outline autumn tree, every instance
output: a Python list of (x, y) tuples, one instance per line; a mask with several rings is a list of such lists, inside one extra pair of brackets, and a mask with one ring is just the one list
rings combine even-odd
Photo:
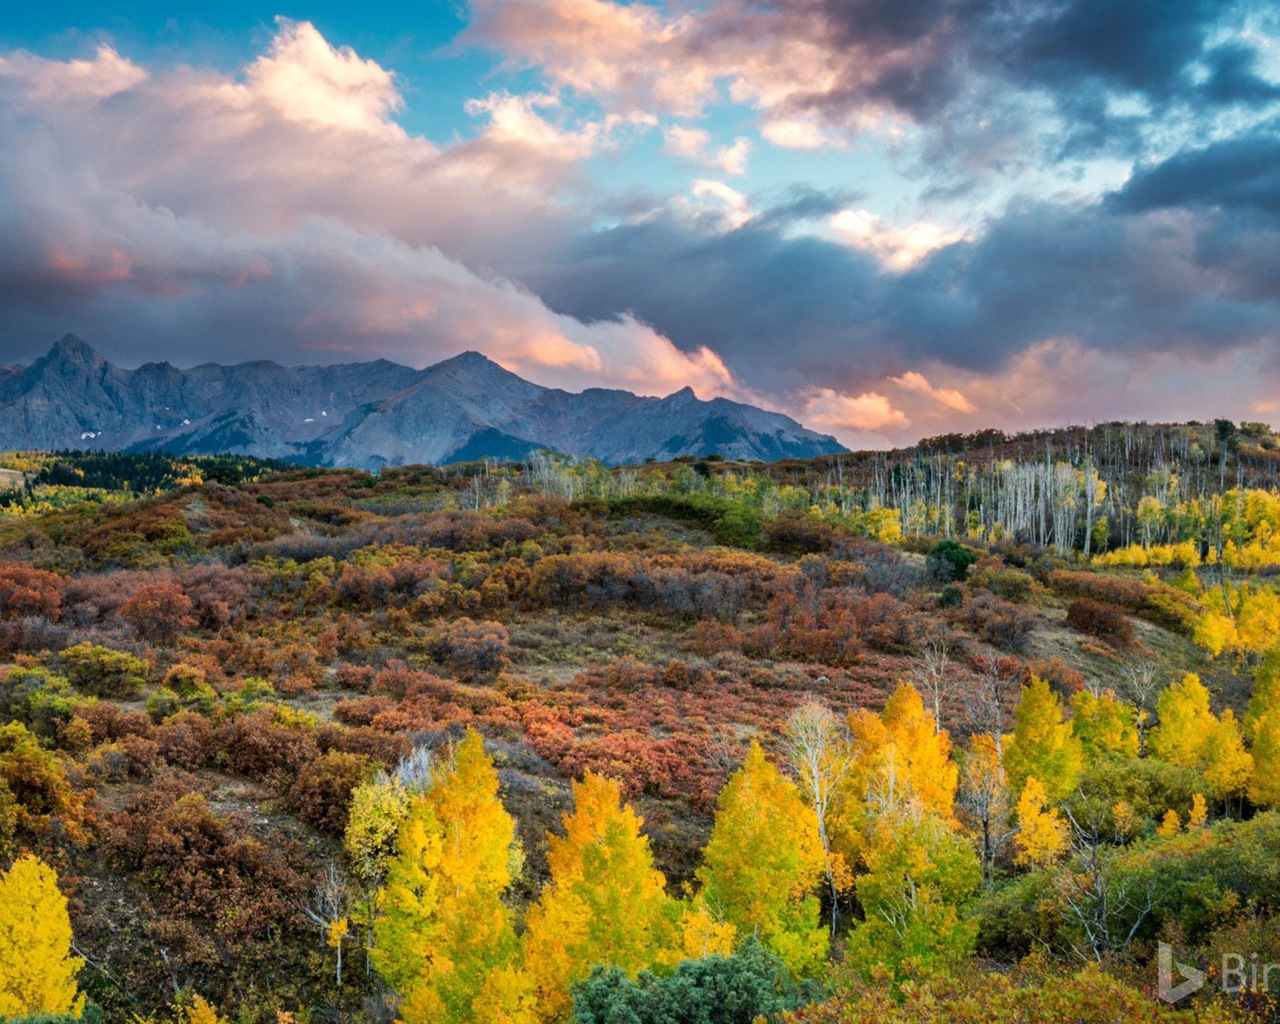
[(1256, 804), (1269, 807), (1280, 805), (1280, 707), (1253, 718), (1251, 730), (1252, 742), (1253, 774), (1249, 789), (1250, 799)]
[(972, 844), (946, 821), (916, 804), (881, 816), (873, 823), (864, 854), (864, 868), (855, 881), (862, 918), (849, 933), (847, 960), (864, 975), (887, 969), (891, 977), (927, 975), (970, 954), (977, 934), (977, 922), (966, 918), (963, 911), (981, 880), (981, 866)]
[(1139, 754), (1139, 741), (1136, 709), (1107, 692), (1097, 695), (1082, 689), (1071, 698), (1073, 734), (1080, 742), (1083, 753), (1089, 761), (1104, 757), (1132, 758)]
[(1080, 741), (1074, 736), (1072, 722), (1063, 720), (1062, 703), (1043, 679), (1033, 676), (1028, 684), (1022, 688), (1022, 697), (1015, 714), (1016, 723), (1013, 733), (1005, 738), (1004, 764), (1011, 788), (1016, 792), (1021, 792), (1028, 778), (1033, 776), (1040, 781), (1051, 801), (1059, 800), (1075, 789), (1083, 768), (1083, 758)]
[(909, 802), (919, 802), (924, 809), (947, 821), (953, 818), (955, 793), (958, 781), (958, 767), (951, 759), (951, 742), (947, 732), (937, 730), (936, 723), (913, 686), (903, 682), (891, 695), (880, 716), (862, 708), (849, 715), (852, 756), (846, 812), (857, 818), (859, 809), (872, 808), (880, 812), (895, 810)]
[[(571, 1010), (570, 987), (587, 976), (593, 965), (615, 966), (631, 977), (659, 962), (662, 950), (671, 944), (675, 906), (666, 894), (663, 874), (655, 869), (648, 841), (640, 832), (642, 820), (629, 805), (622, 805), (618, 783), (588, 771), (573, 787), (574, 811), (563, 818), (564, 836), (548, 836), (549, 880), (526, 917), (525, 967), (535, 987), (538, 1018), (543, 1021), (565, 1020)], [(799, 813), (811, 815), (792, 787)]]
[(1231, 709), (1226, 709), (1220, 719), (1210, 711), (1209, 694), (1197, 676), (1189, 674), (1179, 683), (1171, 685), (1161, 696), (1158, 703), (1160, 723), (1150, 736), (1151, 751), (1170, 763), (1203, 771), (1211, 795), (1220, 801), (1243, 794), (1249, 786), (1255, 768), (1253, 759), (1245, 746), (1240, 726)]
[(1250, 741), (1253, 761), (1253, 775), (1249, 789), (1250, 799), (1257, 804), (1270, 807), (1280, 806), (1280, 646), (1268, 653), (1254, 673), (1254, 688), (1243, 723)]
[(1033, 776), (1027, 778), (1015, 809), (1018, 831), (1016, 836), (1017, 854), (1015, 859), (1019, 863), (1042, 869), (1058, 859), (1067, 849), (1070, 837), (1068, 823), (1051, 805), (1044, 786)]
[(225, 1018), (221, 1017), (214, 1006), (198, 994), (193, 994), (190, 1005), (181, 1009), (181, 1024), (226, 1024)]
[(382, 775), (355, 788), (352, 792), (343, 840), (343, 849), (351, 874), (362, 883), (375, 888), (381, 886), (386, 874), (387, 864), (396, 853), (396, 838), (401, 824), (409, 813), (410, 795), (396, 777)]
[(703, 886), (702, 894), (713, 912), (735, 925), (741, 934), (755, 934), (798, 975), (810, 975), (818, 969), (827, 953), (827, 935), (819, 925), (820, 905), (813, 892), (827, 866), (813, 808), (806, 806), (799, 790), (770, 763), (757, 743), (753, 743), (745, 762), (729, 780), (720, 795), (712, 835), (704, 851), (704, 864), (696, 873)]
[(430, 791), (412, 800), (408, 816), (399, 829), (398, 855), (389, 864), (373, 959), (381, 974), (404, 996), (400, 1013), (405, 1024), (422, 1024), (443, 1019), (464, 1022), (477, 1019), (475, 1004), (493, 996), (489, 990), (515, 955), (516, 941), (511, 914), (502, 898), (519, 868), (513, 821), (499, 800), (497, 774), (477, 732), (469, 731), (449, 761), (436, 765)]
[(837, 930), (841, 870), (834, 860), (828, 823), (839, 788), (849, 771), (850, 757), (848, 737), (835, 715), (824, 705), (810, 703), (799, 708), (789, 717), (784, 730), (784, 749), (788, 763), (816, 816), (819, 838), (827, 862), (825, 875), (830, 896), (832, 934)]
[(1154, 755), (1170, 763), (1186, 767), (1202, 767), (1205, 740), (1216, 722), (1210, 708), (1209, 693), (1195, 674), (1188, 674), (1180, 682), (1170, 685), (1160, 696), (1157, 703), (1159, 723), (1149, 736), (1149, 746)]
[(54, 870), (35, 857), (23, 856), (0, 879), (0, 1019), (19, 1018), (43, 1014), (63, 1014), (79, 1018), (84, 1006), (84, 997), (78, 992), (76, 977), (83, 964), (82, 960), (71, 955), (72, 931), (65, 898), (58, 889)]
[(1204, 752), (1204, 776), (1212, 796), (1221, 800), (1243, 795), (1248, 788), (1254, 773), (1254, 760), (1245, 746), (1240, 728), (1233, 711), (1228, 707), (1213, 725), (1205, 739)]
[(989, 877), (994, 873), (996, 858), (1016, 830), (1010, 819), (1012, 808), (1007, 781), (994, 738), (985, 734), (977, 734), (972, 738), (969, 753), (962, 768), (957, 798), (957, 806), (961, 823), (978, 838), (984, 873)]

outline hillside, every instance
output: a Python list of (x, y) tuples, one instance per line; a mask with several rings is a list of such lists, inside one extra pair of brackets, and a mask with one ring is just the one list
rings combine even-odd
[[(614, 468), (543, 457), (526, 464), (386, 469), (380, 475), (253, 463), (69, 454), (9, 460), (31, 480), (81, 480), (93, 495), (14, 506), (0, 521), (0, 648), (4, 661), (0, 786), (5, 857), (33, 850), (55, 867), (68, 896), (84, 990), (112, 1021), (157, 1012), (200, 992), (234, 1020), (417, 1021), (414, 1002), (444, 985), (382, 956), (389, 942), (446, 943), (435, 916), (405, 918), (395, 885), (424, 885), (436, 861), (403, 845), (459, 812), (443, 795), (471, 778), (475, 814), (492, 829), (495, 889), (476, 888), (503, 924), (485, 949), (557, 1017), (594, 963), (620, 963), (637, 935), (670, 952), (656, 971), (723, 968), (823, 983), (777, 990), (800, 1022), (914, 1019), (907, 991), (929, 992), (941, 1020), (980, 1020), (965, 1001), (986, 992), (992, 1013), (1067, 1020), (1034, 1000), (1072, 999), (1156, 1021), (1147, 970), (1159, 941), (1176, 940), (1182, 956), (1208, 958), (1239, 938), (1247, 919), (1266, 943), (1277, 908), (1272, 735), (1280, 557), (1266, 528), (1280, 495), (1233, 489), (1253, 448), (1239, 444), (1222, 473), (1203, 473), (1184, 500), (1239, 511), (1215, 521), (1178, 513), (1120, 561), (979, 531), (940, 542), (876, 503), (876, 480), (925, 463), (919, 451), (757, 467), (717, 459)], [(819, 722), (831, 757), (847, 758), (828, 811), (830, 859), (818, 854), (796, 740), (803, 721)], [(615, 868), (566, 874), (565, 845), (588, 807), (614, 821)], [(980, 480), (1042, 464), (1035, 439), (950, 453)], [(614, 940), (572, 939), (573, 915), (550, 895), (572, 885), (603, 922), (625, 892)], [(1093, 857), (1107, 885), (1154, 894), (1099, 909), (1083, 871)], [(1155, 462), (1109, 460), (1080, 445), (1115, 490)], [(778, 917), (757, 925), (737, 885), (769, 894)], [(733, 793), (760, 786), (776, 807), (735, 816)], [(878, 927), (884, 913), (900, 914), (909, 937)], [(1041, 806), (1026, 803), (1032, 778), (1046, 789)], [(900, 905), (901, 883), (926, 895)], [(1206, 992), (1201, 1013), (1228, 1012)], [(1203, 437), (1197, 426), (1149, 429)], [(756, 927), (764, 948), (737, 944)], [(562, 934), (568, 954), (538, 943)]]

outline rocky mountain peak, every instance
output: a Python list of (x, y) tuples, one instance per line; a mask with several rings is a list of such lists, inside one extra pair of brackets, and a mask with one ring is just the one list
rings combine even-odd
[(703, 402), (687, 387), (662, 400), (604, 388), (572, 393), (531, 383), (480, 353), (470, 350), (421, 371), (383, 361), (330, 366), (286, 367), (265, 361), (224, 367), (212, 363), (185, 370), (160, 362), (133, 369), (116, 368), (79, 336), (67, 335), (26, 371), (0, 379), (0, 450), (88, 447), (126, 451), (162, 449), (179, 454), (241, 453), (329, 466), (377, 467), (476, 460), (482, 458), (519, 459), (543, 448), (613, 464), (715, 452), (727, 458), (774, 460), (843, 451), (836, 439), (810, 431), (784, 416), (726, 400)]
[(46, 357), (49, 362), (94, 366), (102, 365), (105, 361), (104, 357), (85, 341), (73, 333), (68, 333), (55, 343)]

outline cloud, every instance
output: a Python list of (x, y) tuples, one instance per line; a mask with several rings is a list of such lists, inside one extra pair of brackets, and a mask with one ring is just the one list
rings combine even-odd
[(962, 232), (948, 229), (926, 221), (919, 221), (904, 228), (896, 228), (880, 217), (865, 210), (844, 209), (831, 217), (830, 230), (836, 239), (855, 248), (875, 255), (887, 269), (900, 272), (919, 263), (932, 252), (961, 240), (964, 236)]
[(473, 115), (487, 115), (489, 119), (483, 138), (501, 145), (511, 145), (535, 151), (544, 159), (571, 163), (582, 160), (596, 152), (606, 139), (610, 125), (605, 122), (587, 122), (575, 130), (565, 130), (553, 124), (538, 113), (539, 109), (560, 108), (560, 101), (552, 94), (512, 95), (508, 93), (494, 93), (483, 99), (472, 99), (466, 105), (467, 112)]
[(0, 79), (7, 79), (31, 99), (78, 97), (84, 99), (96, 99), (116, 94), (139, 84), (147, 79), (147, 71), (123, 57), (107, 44), (98, 46), (93, 60), (73, 60), (66, 62), (52, 62), (22, 51), (0, 57)]
[(709, 210), (718, 224), (724, 228), (731, 230), (740, 227), (751, 219), (748, 199), (746, 195), (722, 182), (714, 179), (698, 179), (692, 184), (691, 192), (695, 199), (711, 200), (711, 207), (698, 207), (691, 204), (691, 208), (695, 213), (701, 210)]
[(1126, 184), (1108, 199), (1117, 210), (1142, 211), (1168, 208), (1217, 206), (1248, 209), (1280, 217), (1280, 136), (1266, 131), (1220, 141), (1202, 148), (1180, 152), (1159, 163), (1137, 169)]
[(1188, 0), (1170, 7), (1164, 0), (1038, 0), (1015, 4), (992, 0), (870, 0), (763, 0), (757, 3), (659, 7), (602, 0), (554, 0), (537, 4), (475, 0), (467, 40), (502, 52), (512, 67), (536, 67), (551, 84), (619, 109), (690, 118), (727, 99), (756, 108), (762, 138), (774, 145), (799, 150), (844, 143), (866, 131), (896, 137), (913, 126), (946, 136), (955, 154), (972, 140), (977, 160), (981, 153), (1045, 151), (1056, 160), (1114, 150), (1133, 153), (1145, 137), (1169, 128), (1210, 130), (1219, 109), (1264, 109), (1280, 98), (1280, 84), (1260, 74), (1257, 35), (1239, 31), (1255, 14), (1248, 1)]
[[(552, 105), (545, 98), (499, 96), (480, 103), (491, 124), (479, 141), (444, 151), (404, 133), (388, 119), (399, 103), (390, 73), (348, 51), (331, 48), (310, 25), (282, 22), (268, 54), (251, 65), (243, 80), (184, 69), (151, 77), (122, 72), (119, 57), (100, 50), (98, 70), (35, 59), (5, 63), (0, 94), (0, 216), (7, 242), (0, 254), (0, 301), (7, 314), (0, 335), (7, 353), (38, 351), (67, 329), (76, 329), (124, 361), (155, 357), (316, 359), (390, 357), (419, 366), (473, 347), (542, 382), (573, 387), (612, 385), (665, 393), (689, 384), (705, 396), (738, 394), (741, 386), (717, 355), (703, 346), (682, 350), (633, 316), (615, 312), (588, 322), (550, 309), (528, 289), (495, 273), (474, 270), (440, 244), (502, 210), (494, 179), (508, 174), (500, 155), (513, 148), (549, 163), (574, 159), (596, 144), (594, 129), (567, 134), (541, 119), (534, 108)], [(517, 168), (503, 184), (517, 193), (528, 172)], [(530, 195), (519, 207), (536, 218), (540, 200)], [(469, 179), (483, 167), (490, 179), (479, 191)], [(103, 95), (106, 79), (119, 88)]]
[(707, 131), (680, 125), (672, 125), (664, 130), (664, 152), (694, 161), (701, 161), (703, 158), (711, 137)]
[(802, 396), (803, 417), (806, 422), (816, 427), (841, 433), (880, 431), (888, 427), (906, 427), (911, 423), (905, 414), (894, 407), (885, 395), (872, 391), (856, 395), (845, 394), (830, 388), (813, 388)]
[(808, 150), (817, 149), (834, 144), (834, 139), (823, 131), (822, 127), (813, 121), (792, 118), (770, 120), (762, 126), (762, 136), (769, 142), (781, 148), (800, 150)]
[(349, 47), (336, 48), (330, 45), (310, 23), (277, 18), (278, 29), (269, 53), (257, 59), (247, 70), (246, 77), (253, 92), (269, 101), (287, 118), (323, 126), (373, 134), (389, 132), (400, 138), (403, 133), (389, 119), (404, 103), (394, 83), (394, 75), (371, 60), (363, 60)]
[(924, 375), (916, 371), (908, 371), (899, 376), (888, 378), (891, 382), (906, 390), (925, 397), (935, 402), (940, 406), (953, 412), (964, 413), (974, 412), (974, 406), (959, 390), (948, 388), (935, 388)]
[(737, 137), (732, 144), (710, 150), (710, 136), (707, 131), (674, 124), (664, 130), (664, 152), (721, 172), (731, 176), (746, 174), (748, 160), (752, 147), (751, 141), (744, 137)]

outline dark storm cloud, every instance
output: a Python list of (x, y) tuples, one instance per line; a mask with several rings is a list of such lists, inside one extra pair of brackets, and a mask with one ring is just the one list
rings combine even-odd
[(862, 193), (850, 190), (817, 189), (806, 186), (793, 186), (781, 197), (776, 199), (759, 215), (754, 219), (754, 227), (783, 227), (787, 225), (831, 216), (864, 198)]
[[(931, 360), (974, 372), (996, 372), (1017, 354), (1045, 338), (1071, 337), (1092, 348), (1118, 353), (1177, 351), (1201, 354), (1276, 338), (1280, 281), (1266, 271), (1280, 254), (1280, 231), (1248, 232), (1219, 214), (1157, 211), (1126, 215), (1105, 204), (1025, 202), (989, 222), (981, 237), (946, 247), (906, 272), (885, 271), (872, 256), (827, 240), (786, 237), (760, 220), (729, 234), (704, 232), (671, 218), (622, 227), (586, 238), (529, 281), (553, 307), (589, 320), (624, 307), (684, 347), (707, 343), (757, 388), (815, 379), (852, 385)], [(1247, 237), (1245, 250), (1229, 245)]]
[(1217, 46), (1205, 55), (1205, 62), (1211, 74), (1200, 88), (1201, 94), (1212, 103), (1219, 104), (1241, 103), (1250, 105), (1270, 103), (1280, 98), (1280, 87), (1261, 78), (1256, 70), (1259, 55), (1256, 49), (1237, 42)]
[(1162, 163), (1136, 171), (1121, 190), (1109, 197), (1112, 207), (1122, 211), (1216, 206), (1249, 209), (1280, 217), (1280, 134), (1260, 133), (1255, 135), (1225, 140), (1204, 148), (1178, 153)]

